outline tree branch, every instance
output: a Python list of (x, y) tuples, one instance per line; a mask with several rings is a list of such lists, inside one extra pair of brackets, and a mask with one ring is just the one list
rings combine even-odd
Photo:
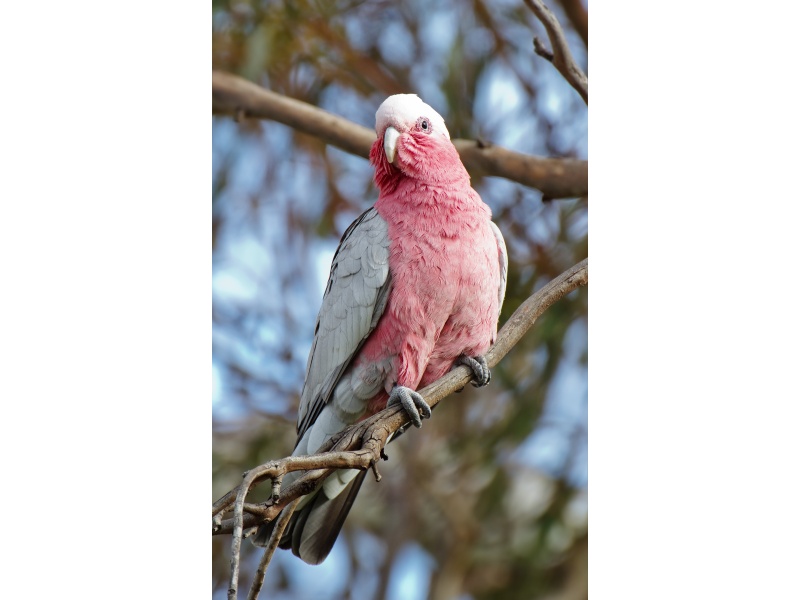
[[(375, 139), (375, 131), (301, 101), (289, 98), (266, 89), (235, 75), (219, 71), (212, 71), (212, 114), (227, 114), (239, 119), (246, 117), (275, 120), (352, 154), (368, 158), (371, 145)], [(473, 176), (499, 176), (541, 190), (544, 196), (551, 199), (581, 197), (588, 194), (588, 162), (583, 160), (544, 158), (515, 152), (501, 147), (472, 140), (457, 139), (452, 141), (460, 153), (464, 165)]]
[(534, 49), (536, 53), (551, 62), (570, 84), (581, 96), (588, 106), (588, 80), (586, 76), (574, 60), (561, 27), (554, 15), (544, 4), (541, 0), (525, 0), (526, 4), (545, 27), (553, 49), (552, 53), (547, 51), (542, 43), (538, 38), (534, 37)]
[[(216, 502), (212, 509), (212, 535), (233, 533), (231, 552), (231, 583), (229, 587), (229, 599), (235, 599), (238, 581), (239, 559), (243, 530), (274, 519), (283, 508), (312, 491), (336, 468), (371, 468), (381, 458), (383, 449), (390, 436), (408, 424), (408, 416), (401, 406), (392, 406), (348, 428), (322, 446), (316, 454), (309, 456), (291, 456), (264, 464), (245, 473), (243, 482)], [(520, 306), (500, 330), (495, 343), (486, 354), (487, 365), (494, 367), (516, 344), (540, 316), (554, 303), (570, 292), (588, 283), (588, 259), (584, 259), (537, 291)], [(459, 366), (438, 380), (419, 391), (431, 408), (452, 393), (464, 387), (472, 379), (472, 373), (466, 366)], [(251, 487), (267, 478), (273, 481), (273, 497), (261, 505), (247, 505), (244, 500)], [(285, 490), (280, 490), (280, 481), (285, 473), (298, 470), (308, 471)], [(234, 506), (234, 518), (224, 521), (220, 517)], [(274, 533), (269, 547), (280, 538)], [(261, 560), (265, 570), (270, 559), (266, 558)]]
[(581, 0), (560, 0), (560, 3), (566, 15), (570, 21), (574, 29), (582, 39), (588, 49), (588, 13)]
[(248, 600), (257, 600), (259, 594), (263, 583), (267, 568), (272, 558), (285, 529), (300, 499), (293, 501), (281, 514), (277, 522), (259, 565), (248, 595)]

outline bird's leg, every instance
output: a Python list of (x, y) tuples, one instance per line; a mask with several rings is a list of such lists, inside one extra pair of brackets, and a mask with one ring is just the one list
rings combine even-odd
[(431, 414), (431, 409), (420, 394), (404, 386), (400, 386), (395, 383), (386, 406), (390, 406), (398, 404), (402, 405), (415, 427), (420, 428), (423, 418), (430, 418)]
[(491, 379), (491, 372), (484, 356), (470, 357), (462, 354), (456, 361), (454, 366), (464, 365), (471, 369), (473, 373), (473, 381), (471, 382), (474, 387), (482, 387), (488, 384)]

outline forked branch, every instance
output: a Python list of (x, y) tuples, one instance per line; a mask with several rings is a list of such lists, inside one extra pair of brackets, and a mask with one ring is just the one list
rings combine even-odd
[(557, 19), (541, 0), (525, 0), (526, 4), (542, 23), (546, 30), (552, 46), (552, 52), (548, 51), (544, 45), (538, 38), (534, 36), (534, 49), (536, 53), (551, 62), (576, 91), (580, 94), (586, 104), (588, 104), (588, 81), (587, 77), (575, 61), (571, 53), (563, 31)]
[[(322, 446), (316, 454), (309, 456), (292, 456), (267, 463), (245, 473), (243, 482), (217, 501), (212, 508), (213, 535), (233, 533), (231, 553), (231, 582), (229, 588), (229, 598), (235, 598), (238, 585), (239, 555), (244, 530), (274, 519), (282, 509), (302, 496), (311, 492), (334, 470), (340, 468), (374, 468), (390, 435), (408, 424), (407, 413), (399, 406), (392, 406), (348, 428)], [(508, 320), (498, 334), (496, 342), (486, 355), (487, 364), (492, 368), (513, 348), (539, 317), (554, 303), (570, 292), (588, 283), (588, 259), (585, 259), (557, 277), (526, 300)], [(466, 366), (460, 366), (418, 392), (432, 408), (450, 394), (464, 387), (473, 376)], [(268, 479), (273, 482), (273, 497), (265, 503), (255, 505), (245, 504), (246, 495), (253, 486)], [(299, 470), (308, 471), (286, 489), (280, 489), (280, 481), (285, 473)], [(264, 558), (259, 569), (261, 580), (269, 559)], [(234, 517), (225, 520), (221, 517), (233, 507)], [(274, 533), (269, 547), (278, 542)]]

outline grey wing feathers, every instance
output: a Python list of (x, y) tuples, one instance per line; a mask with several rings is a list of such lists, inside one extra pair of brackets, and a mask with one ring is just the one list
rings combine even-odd
[(496, 239), (498, 247), (501, 279), (499, 290), (498, 319), (502, 307), (506, 290), (508, 265), (508, 257), (506, 245), (502, 234), (499, 229), (494, 223), (490, 221), (490, 224)]
[(373, 331), (385, 308), (391, 286), (389, 267), (389, 240), (387, 223), (372, 207), (363, 213), (345, 232), (333, 259), (329, 279), (317, 320), (314, 340), (309, 357), (298, 417), (298, 441), (314, 422), (329, 399), (336, 384), (368, 336)]

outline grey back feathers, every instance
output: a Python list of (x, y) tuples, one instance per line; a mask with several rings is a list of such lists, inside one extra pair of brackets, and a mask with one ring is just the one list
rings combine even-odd
[[(341, 396), (351, 396), (353, 391), (349, 376), (343, 379), (353, 359), (376, 326), (385, 309), (391, 288), (388, 225), (373, 207), (361, 215), (346, 231), (334, 256), (327, 286), (316, 323), (315, 335), (308, 361), (305, 381), (298, 414), (298, 436), (294, 455), (313, 454), (333, 431), (346, 427), (348, 423), (341, 420), (341, 412), (331, 407), (331, 400), (337, 396), (342, 409), (346, 408), (347, 400)], [(317, 492), (302, 499), (279, 543), (281, 548), (291, 548), (296, 555), (309, 564), (320, 564), (332, 548), (363, 481), (365, 472), (340, 470), (331, 475)], [(256, 545), (267, 545), (274, 526), (273, 521), (261, 526), (253, 541)], [(283, 480), (284, 488), (298, 478), (301, 473), (288, 473)], [(354, 403), (358, 411), (366, 407), (366, 398), (358, 398)]]
[(302, 392), (298, 418), (298, 441), (315, 421), (332, 394), (343, 373), (377, 324), (385, 308), (391, 287), (389, 268), (389, 246), (388, 225), (373, 207), (361, 215), (345, 232), (333, 259), (328, 283), (316, 324), (315, 337), (309, 357), (304, 387)]

